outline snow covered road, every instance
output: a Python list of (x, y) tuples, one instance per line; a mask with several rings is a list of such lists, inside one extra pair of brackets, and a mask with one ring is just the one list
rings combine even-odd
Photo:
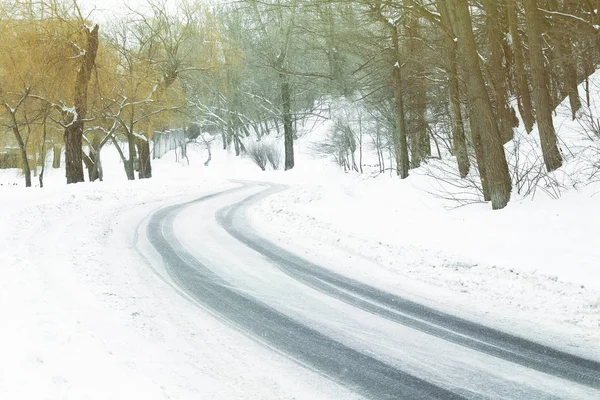
[(178, 285), (193, 301), (234, 327), (278, 352), (283, 353), (305, 366), (356, 392), (371, 398), (510, 398), (515, 399), (598, 398), (600, 394), (600, 364), (564, 353), (430, 309), (334, 273), (302, 259), (259, 237), (252, 229), (244, 213), (249, 204), (280, 188), (242, 182), (241, 187), (214, 193), (190, 202), (163, 208), (151, 216), (146, 226), (147, 238), (162, 257), (149, 256), (162, 276)]

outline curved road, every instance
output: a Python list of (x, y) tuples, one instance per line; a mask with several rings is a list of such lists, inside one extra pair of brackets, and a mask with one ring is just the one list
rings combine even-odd
[(426, 307), (343, 276), (307, 261), (266, 240), (253, 231), (245, 216), (247, 208), (254, 202), (285, 187), (239, 181), (239, 187), (212, 194), (190, 202), (164, 208), (152, 214), (147, 226), (147, 238), (161, 256), (169, 278), (197, 302), (240, 330), (311, 369), (368, 398), (377, 399), (600, 399), (600, 363), (575, 356)]

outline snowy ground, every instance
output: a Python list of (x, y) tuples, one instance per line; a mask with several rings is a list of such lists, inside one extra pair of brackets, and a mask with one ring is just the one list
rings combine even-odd
[(572, 199), (571, 209), (558, 202), (518, 204), (501, 213), (490, 213), (486, 207), (475, 206), (450, 212), (424, 204), (411, 191), (383, 182), (348, 180), (315, 185), (295, 185), (289, 190), (265, 199), (252, 213), (255, 226), (261, 227), (266, 236), (327, 266), (402, 295), (408, 295), (437, 307), (456, 312), (468, 318), (475, 318), (503, 329), (546, 341), (590, 357), (600, 358), (600, 292), (598, 264), (600, 249), (594, 243), (594, 231), (600, 222), (596, 211), (600, 205), (599, 198)]
[[(184, 299), (155, 274), (135, 248), (134, 239), (139, 222), (158, 207), (232, 185), (226, 177), (288, 183), (290, 189), (263, 200), (251, 211), (252, 220), (265, 236), (345, 274), (451, 312), (563, 348), (586, 357), (600, 359), (600, 247), (597, 243), (597, 230), (600, 225), (600, 186), (583, 186), (574, 177), (580, 165), (576, 159), (567, 164), (560, 181), (577, 189), (564, 189), (560, 201), (543, 194), (521, 198), (516, 194), (506, 209), (492, 213), (488, 205), (475, 204), (453, 209), (449, 202), (426, 193), (432, 182), (428, 176), (416, 174), (404, 183), (385, 174), (375, 178), (343, 173), (331, 161), (312, 156), (310, 143), (321, 139), (325, 126), (318, 126), (298, 144), (297, 167), (289, 172), (261, 172), (247, 160), (240, 160), (215, 148), (210, 168), (202, 167), (206, 156), (202, 149), (190, 150), (190, 167), (176, 163), (173, 153), (153, 164), (155, 178), (145, 181), (127, 182), (117, 155), (109, 147), (103, 154), (107, 182), (64, 186), (64, 170), (47, 170), (46, 187), (25, 189), (16, 171), (0, 171), (0, 321), (0, 398), (20, 399), (143, 398), (147, 399), (228, 398), (296, 399), (349, 398), (350, 394), (253, 342)], [(563, 137), (574, 139), (578, 126), (559, 116), (558, 121)]]
[[(138, 223), (153, 210), (169, 202), (180, 201), (232, 185), (169, 162), (156, 163), (156, 178), (148, 181), (125, 182), (118, 162), (106, 173), (115, 182), (62, 186), (61, 171), (50, 171), (46, 188), (42, 190), (3, 185), (0, 190), (0, 318), (3, 322), (0, 334), (0, 399), (133, 399), (188, 399), (209, 398), (232, 399), (282, 399), (357, 398), (345, 391), (254, 342), (195, 306), (159, 278), (135, 249), (134, 240)], [(3, 170), (3, 182), (14, 182), (18, 177)]]

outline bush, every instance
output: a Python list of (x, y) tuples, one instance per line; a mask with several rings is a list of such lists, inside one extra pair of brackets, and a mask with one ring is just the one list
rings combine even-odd
[(272, 143), (268, 145), (264, 145), (264, 146), (266, 150), (266, 155), (267, 159), (273, 170), (278, 170), (280, 166), (281, 162), (281, 154), (280, 152), (274, 143)]
[(253, 142), (246, 147), (246, 154), (256, 165), (260, 167), (262, 171), (265, 171), (268, 160), (267, 152), (268, 154), (267, 146), (260, 142)]
[(246, 155), (258, 166), (265, 172), (267, 164), (269, 164), (273, 170), (278, 170), (281, 164), (281, 155), (275, 143), (268, 143), (262, 141), (258, 142), (251, 142), (246, 148)]

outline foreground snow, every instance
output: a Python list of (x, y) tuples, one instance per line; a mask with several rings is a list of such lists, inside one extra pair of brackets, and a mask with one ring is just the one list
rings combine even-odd
[(181, 296), (156, 275), (136, 249), (134, 240), (138, 223), (152, 211), (168, 202), (180, 201), (232, 185), (219, 179), (213, 180), (176, 166), (157, 169), (157, 178), (149, 181), (72, 185), (49, 185), (44, 190), (5, 186), (0, 191), (0, 314), (2, 325), (0, 333), (0, 398), (13, 399), (189, 399), (208, 398), (231, 399), (279, 399), (352, 398), (350, 394), (283, 357), (277, 355), (222, 323)]

